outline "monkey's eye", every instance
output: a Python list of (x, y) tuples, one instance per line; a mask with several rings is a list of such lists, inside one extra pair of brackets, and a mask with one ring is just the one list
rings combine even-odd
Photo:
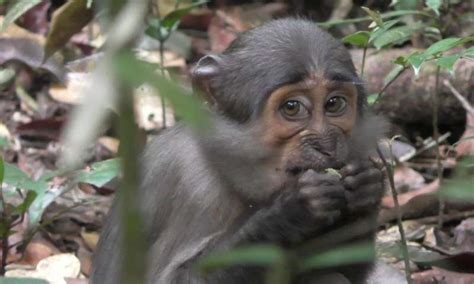
[(287, 117), (293, 119), (304, 118), (308, 113), (306, 109), (302, 103), (300, 101), (296, 100), (286, 100), (280, 107), (281, 112)]
[(345, 109), (347, 105), (346, 99), (344, 97), (340, 96), (334, 96), (327, 100), (325, 106), (325, 112), (331, 115), (337, 115), (342, 114), (342, 113)]

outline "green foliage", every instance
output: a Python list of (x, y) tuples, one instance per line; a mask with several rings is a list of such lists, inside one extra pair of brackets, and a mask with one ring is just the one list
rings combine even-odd
[(372, 243), (356, 243), (350, 245), (337, 247), (328, 251), (316, 254), (310, 257), (304, 261), (301, 267), (302, 271), (332, 267), (370, 261), (374, 259), (375, 251)]
[(161, 42), (164, 42), (168, 39), (172, 32), (176, 30), (180, 22), (181, 18), (197, 7), (198, 7), (208, 2), (206, 1), (198, 1), (186, 7), (174, 10), (164, 17), (163, 19), (150, 17), (148, 20), (148, 25), (145, 32), (151, 37), (156, 39)]
[(120, 173), (120, 159), (110, 159), (104, 161), (98, 162), (91, 165), (91, 171), (86, 171), (84, 170), (79, 172), (78, 176), (76, 177), (75, 182), (82, 182), (92, 184), (98, 187), (101, 187), (114, 178)]
[(453, 179), (444, 181), (445, 183), (439, 193), (444, 198), (466, 202), (474, 202), (474, 157), (469, 157), (462, 160), (455, 169), (455, 173)]
[(48, 284), (48, 281), (40, 279), (28, 278), (20, 278), (0, 277), (0, 284)]
[(25, 13), (32, 8), (41, 2), (41, 0), (20, 0), (12, 2), (15, 3), (8, 9), (8, 13), (5, 16), (2, 28), (2, 31), (6, 29), (9, 25), (15, 21)]
[(285, 258), (285, 254), (279, 247), (271, 245), (254, 245), (252, 246), (237, 248), (227, 252), (216, 254), (206, 257), (198, 263), (198, 268), (205, 272), (209, 272), (218, 268), (227, 267), (234, 265), (239, 265), (243, 264), (263, 266), (271, 266), (283, 262)]

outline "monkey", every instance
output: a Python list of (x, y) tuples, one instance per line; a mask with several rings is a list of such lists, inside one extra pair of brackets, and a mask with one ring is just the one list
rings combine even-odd
[[(200, 59), (192, 71), (192, 80), (208, 104), (212, 123), (209, 131), (196, 131), (181, 123), (166, 130), (153, 140), (144, 151), (140, 168), (141, 175), (140, 196), (146, 241), (147, 283), (264, 283), (264, 268), (242, 265), (221, 269), (206, 275), (200, 274), (195, 268), (196, 263), (207, 256), (247, 245), (265, 243), (274, 244), (288, 249), (295, 248), (330, 231), (363, 220), (369, 220), (356, 235), (345, 241), (364, 240), (374, 243), (377, 210), (383, 191), (383, 173), (369, 158), (385, 127), (383, 121), (369, 112), (363, 82), (358, 76), (349, 53), (339, 41), (310, 21), (304, 19), (286, 18), (272, 21), (240, 34), (223, 54), (209, 54)], [(95, 255), (91, 283), (119, 283), (121, 253), (119, 211), (114, 204), (105, 226)], [(372, 261), (324, 271), (316, 271), (290, 276), (293, 283), (367, 283), (373, 266)], [(327, 173), (326, 169), (336, 169), (342, 177)]]

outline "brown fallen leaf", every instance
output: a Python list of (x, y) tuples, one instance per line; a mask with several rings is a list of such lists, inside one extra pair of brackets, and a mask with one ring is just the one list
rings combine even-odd
[(48, 59), (53, 54), (65, 45), (73, 35), (81, 31), (93, 18), (93, 8), (87, 8), (87, 0), (73, 0), (67, 2), (57, 10), (54, 12), (51, 23), (51, 28), (47, 38), (44, 50), (44, 60)]
[[(416, 190), (401, 194), (398, 194), (397, 198), (400, 206), (405, 204), (413, 198), (422, 195), (435, 192), (439, 189), (439, 179), (437, 179), (432, 182)], [(387, 208), (391, 208), (395, 207), (394, 202), (392, 195), (383, 197), (382, 202), (382, 207)]]
[(434, 267), (433, 269), (425, 271), (411, 274), (415, 284), (470, 284), (474, 283), (474, 274), (464, 273), (459, 273), (445, 270), (440, 268)]

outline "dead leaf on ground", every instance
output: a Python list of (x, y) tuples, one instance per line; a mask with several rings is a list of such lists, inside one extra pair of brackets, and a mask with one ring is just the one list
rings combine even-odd
[[(397, 198), (400, 206), (407, 204), (410, 200), (417, 196), (419, 196), (435, 192), (439, 189), (439, 179), (437, 179), (432, 182), (416, 190), (409, 192), (401, 194), (398, 194)], [(383, 197), (382, 203), (383, 208), (394, 208), (395, 205), (394, 202), (392, 195), (391, 195)]]
[(458, 273), (450, 271), (445, 270), (440, 268), (434, 267), (433, 269), (425, 271), (412, 274), (412, 277), (414, 281), (414, 284), (470, 284), (474, 283), (474, 274), (462, 273)]
[(66, 45), (66, 44), (73, 35), (81, 31), (93, 18), (93, 8), (87, 8), (87, 0), (76, 0), (67, 2), (57, 10), (54, 13), (52, 18), (50, 31), (48, 35), (44, 50), (44, 59), (48, 58), (57, 51)]

